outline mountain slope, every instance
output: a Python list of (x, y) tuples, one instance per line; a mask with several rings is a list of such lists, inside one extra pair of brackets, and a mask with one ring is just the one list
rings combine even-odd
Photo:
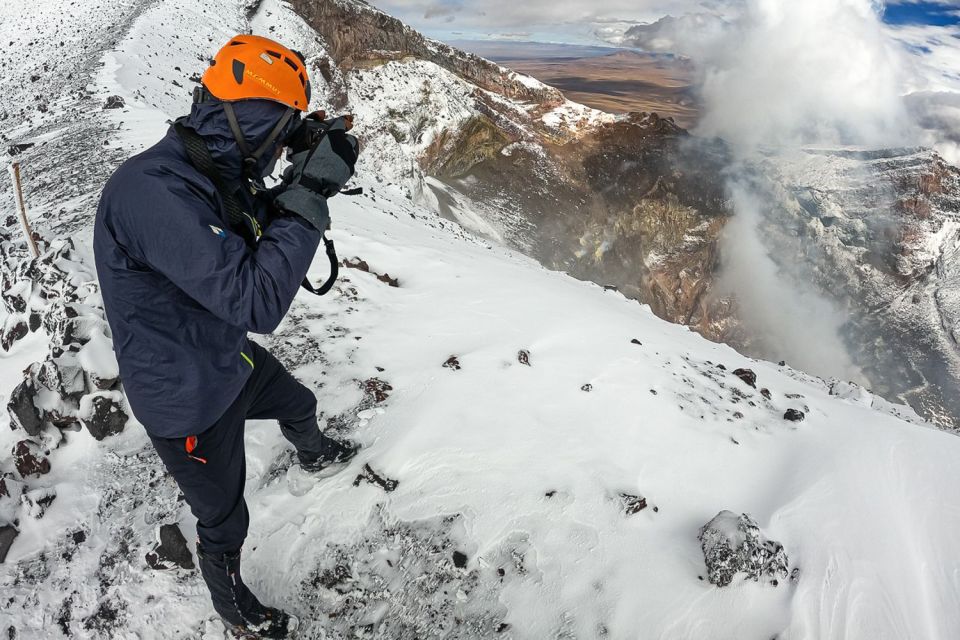
[[(340, 254), (359, 258), (327, 299), (301, 294), (278, 332), (260, 339), (318, 394), (327, 427), (365, 445), (358, 459), (337, 476), (317, 481), (300, 475), (275, 424), (249, 424), (247, 498), (253, 512), (244, 573), (258, 594), (304, 617), (304, 638), (900, 638), (954, 638), (960, 632), (956, 496), (960, 439), (919, 424), (916, 416), (852, 386), (826, 384), (789, 369), (749, 359), (656, 317), (645, 307), (614, 292), (544, 269), (532, 260), (464, 231), (416, 197), (419, 169), (408, 174), (370, 145), (357, 175), (366, 195), (331, 201)], [(35, 440), (49, 450), (50, 473), (6, 479), (55, 498), (43, 511), (0, 497), (0, 519), (11, 509), (20, 532), (0, 570), (0, 628), (14, 638), (222, 638), (196, 571), (153, 571), (145, 560), (160, 524), (175, 524), (191, 539), (193, 522), (140, 427), (132, 420), (122, 433), (96, 442), (87, 428), (63, 430), (47, 424), (37, 439), (0, 424), (0, 470), (11, 472), (13, 444)], [(127, 104), (102, 121), (109, 145), (121, 156), (135, 152), (165, 129), (164, 120), (187, 108), (189, 92), (156, 77), (200, 72), (202, 54), (248, 23), (244, 5), (224, 0), (203, 12), (184, 2), (145, 3), (123, 39), (103, 52), (104, 68), (93, 78), (95, 96), (121, 95)], [(740, 580), (723, 589), (708, 584), (696, 531), (722, 509), (751, 513), (769, 536), (783, 543), (798, 580), (774, 585)], [(253, 28), (301, 47), (316, 61), (325, 54), (317, 36), (282, 3), (265, 0), (251, 17)], [(46, 356), (48, 337), (38, 330), (3, 354), (1, 395), (22, 379), (21, 368)], [(62, 202), (77, 249), (76, 286), (90, 286), (81, 276), (92, 217), (92, 198)], [(24, 154), (33, 180), (56, 183), (64, 168), (40, 163), (41, 144)], [(97, 145), (71, 144), (84, 163), (109, 165)], [(37, 207), (32, 219), (51, 240), (66, 234)], [(14, 235), (4, 243), (4, 259), (22, 265), (23, 246)], [(457, 80), (422, 62), (423, 79), (457, 86)], [(82, 175), (77, 192), (96, 194), (100, 171)], [(757, 389), (731, 372), (747, 366), (757, 374)], [(465, 220), (473, 213), (467, 201), (450, 201)], [(783, 419), (788, 408), (805, 412), (802, 423)], [(66, 53), (52, 46), (44, 50), (52, 64)], [(322, 255), (310, 275), (315, 281), (326, 272)], [(399, 281), (396, 288), (376, 276), (388, 274)], [(83, 313), (95, 316), (95, 293)]]

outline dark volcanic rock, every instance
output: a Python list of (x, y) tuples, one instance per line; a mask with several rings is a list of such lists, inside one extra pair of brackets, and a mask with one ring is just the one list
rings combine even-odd
[(744, 368), (739, 368), (735, 370), (734, 369), (733, 374), (738, 377), (750, 386), (756, 388), (756, 384), (757, 378), (756, 374), (752, 370)]
[(92, 407), (88, 416), (80, 419), (82, 423), (96, 440), (102, 440), (108, 436), (122, 432), (128, 419), (127, 415), (117, 403), (109, 396), (98, 395), (92, 398)]
[(386, 492), (392, 492), (398, 487), (399, 481), (387, 478), (379, 474), (372, 469), (369, 464), (365, 464), (361, 473), (357, 475), (352, 486), (359, 486), (361, 482), (365, 481), (369, 483), (379, 486)]
[(458, 357), (452, 355), (444, 362), (443, 367), (448, 368), (455, 370), (460, 370), (461, 366)]
[(7, 525), (3, 526), (0, 526), (0, 563), (4, 562), (11, 546), (13, 543), (19, 532), (13, 525)]
[(619, 498), (621, 502), (621, 508), (626, 515), (633, 515), (647, 508), (648, 504), (646, 499), (642, 496), (624, 493), (620, 493)]
[(394, 388), (387, 382), (378, 378), (370, 378), (363, 383), (363, 387), (367, 397), (372, 399), (376, 403), (384, 402), (389, 397), (389, 393)]
[(14, 390), (7, 405), (8, 412), (10, 416), (12, 428), (19, 427), (32, 436), (38, 436), (42, 425), (40, 413), (33, 400), (37, 393), (37, 389), (32, 377), (22, 381)]
[(165, 570), (177, 567), (188, 570), (194, 569), (195, 567), (192, 555), (188, 547), (187, 542), (180, 529), (176, 524), (165, 524), (160, 527), (158, 532), (159, 544), (150, 552), (146, 554), (145, 560), (150, 567), (156, 570)]
[(783, 417), (786, 420), (795, 422), (799, 422), (805, 420), (805, 414), (801, 411), (796, 409), (790, 408), (785, 413)]
[(530, 353), (527, 349), (523, 349), (518, 352), (518, 359), (519, 363), (527, 366), (531, 366), (530, 361)]
[(755, 581), (763, 579), (776, 586), (778, 579), (785, 579), (789, 573), (787, 557), (780, 543), (765, 539), (755, 521), (747, 514), (738, 515), (729, 511), (722, 511), (700, 529), (699, 535), (710, 582), (721, 587), (731, 584), (736, 574), (743, 573)]
[(343, 260), (341, 263), (344, 267), (356, 269), (373, 275), (380, 281), (392, 287), (399, 287), (399, 282), (397, 278), (393, 278), (387, 273), (380, 274), (372, 270), (367, 262), (356, 257), (352, 260), (348, 259)]
[(14, 447), (12, 452), (15, 466), (19, 474), (24, 478), (33, 475), (41, 475), (50, 472), (50, 462), (43, 454), (37, 444), (29, 440), (24, 440), (17, 443)]

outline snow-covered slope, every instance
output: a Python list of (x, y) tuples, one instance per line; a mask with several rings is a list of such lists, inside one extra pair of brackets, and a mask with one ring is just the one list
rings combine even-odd
[[(317, 392), (328, 427), (365, 445), (357, 460), (336, 476), (318, 480), (301, 476), (275, 424), (249, 424), (247, 498), (253, 513), (244, 566), (247, 579), (264, 598), (303, 617), (305, 638), (475, 638), (948, 639), (960, 636), (960, 551), (957, 546), (960, 438), (924, 426), (909, 410), (888, 405), (855, 386), (823, 383), (787, 368), (754, 361), (653, 316), (648, 309), (613, 292), (543, 269), (530, 259), (478, 239), (409, 196), (409, 185), (387, 179), (394, 157), (367, 154), (357, 179), (366, 195), (331, 203), (340, 255), (364, 260), (369, 271), (347, 268), (335, 292), (322, 300), (302, 293), (277, 333), (260, 339)], [(216, 638), (222, 635), (196, 571), (154, 571), (145, 563), (159, 525), (174, 523), (192, 540), (194, 522), (139, 426), (131, 421), (121, 434), (98, 442), (85, 430), (70, 430), (49, 454), (51, 472), (25, 479), (28, 491), (54, 489), (57, 496), (41, 516), (26, 504), (12, 504), (20, 533), (0, 569), (0, 629), (13, 638)], [(91, 79), (94, 96), (121, 95), (128, 106), (109, 113), (103, 131), (120, 156), (135, 152), (164, 129), (164, 120), (187, 108), (189, 90), (151, 77), (201, 72), (205, 55), (246, 23), (245, 5), (228, 0), (203, 5), (169, 0), (127, 7), (139, 14), (123, 37), (103, 51), (104, 67)], [(795, 579), (773, 584), (738, 580), (723, 589), (708, 583), (697, 530), (722, 509), (751, 513), (769, 537), (783, 543)], [(265, 0), (252, 18), (257, 31), (318, 47), (305, 25), (276, 0)], [(33, 333), (0, 357), (0, 394), (5, 398), (26, 365), (47, 355), (42, 333)], [(89, 197), (63, 205), (83, 255), (94, 202)], [(26, 434), (8, 429), (0, 416), (0, 471), (11, 471), (9, 449)], [(55, 183), (64, 166), (32, 164), (35, 179)], [(101, 174), (92, 171), (77, 191), (95, 194)], [(731, 372), (740, 366), (756, 372), (756, 389)], [(96, 146), (76, 147), (85, 163), (97, 164)], [(788, 408), (804, 412), (801, 423), (783, 419)], [(17, 17), (20, 32), (30, 32), (29, 14)], [(43, 48), (53, 65), (63, 49)], [(396, 288), (376, 277), (387, 273), (398, 280)], [(312, 277), (325, 275), (322, 255)], [(48, 11), (69, 3), (46, 1)]]

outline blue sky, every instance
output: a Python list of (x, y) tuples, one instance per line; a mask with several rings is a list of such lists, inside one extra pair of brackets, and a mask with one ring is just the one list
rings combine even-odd
[(884, 13), (884, 22), (893, 25), (919, 25), (942, 26), (955, 26), (960, 25), (960, 4), (947, 4), (936, 2), (906, 2), (886, 6)]

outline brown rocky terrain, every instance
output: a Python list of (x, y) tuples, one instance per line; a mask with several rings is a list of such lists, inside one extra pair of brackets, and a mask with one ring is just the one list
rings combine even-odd
[(677, 124), (688, 129), (694, 126), (698, 119), (698, 108), (691, 89), (693, 72), (690, 62), (675, 58), (624, 51), (602, 55), (538, 57), (537, 50), (526, 47), (493, 46), (470, 42), (463, 45), (482, 55), (489, 50), (492, 59), (515, 70), (532, 76), (561, 90), (569, 99), (609, 113), (652, 112), (664, 117), (672, 117)]

